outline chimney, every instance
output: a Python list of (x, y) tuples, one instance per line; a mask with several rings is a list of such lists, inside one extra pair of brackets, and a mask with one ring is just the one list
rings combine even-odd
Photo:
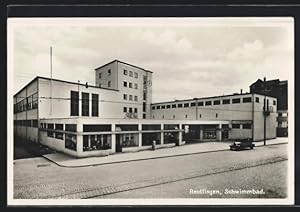
[(243, 89), (241, 89), (240, 92), (240, 94), (243, 94)]

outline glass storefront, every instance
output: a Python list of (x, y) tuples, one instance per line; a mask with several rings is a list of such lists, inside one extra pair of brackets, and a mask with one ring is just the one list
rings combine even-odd
[(66, 133), (65, 136), (65, 148), (70, 149), (76, 151), (77, 151), (77, 136), (73, 134), (70, 134)]
[(102, 134), (100, 135), (83, 135), (83, 151), (104, 150), (111, 149), (111, 135), (109, 134)]
[(179, 144), (179, 133), (177, 132), (165, 132), (164, 135), (164, 144), (168, 144), (172, 143)]
[(216, 139), (217, 135), (216, 134), (216, 130), (205, 130), (203, 133), (203, 139)]
[(155, 141), (156, 141), (156, 144), (161, 144), (161, 133), (143, 133), (142, 136), (142, 146), (147, 146), (152, 145), (152, 142)]
[(139, 142), (138, 137), (138, 133), (130, 133), (126, 134), (119, 134), (116, 138), (120, 140), (116, 143), (121, 143), (122, 145), (122, 147), (137, 147)]

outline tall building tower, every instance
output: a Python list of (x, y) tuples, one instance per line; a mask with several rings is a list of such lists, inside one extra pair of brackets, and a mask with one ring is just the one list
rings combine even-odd
[(105, 88), (115, 89), (122, 93), (122, 99), (117, 99), (114, 101), (117, 101), (124, 105), (123, 107), (123, 111), (125, 115), (125, 118), (129, 118), (150, 119), (151, 117), (150, 111), (150, 106), (152, 102), (152, 72), (136, 66), (117, 60), (113, 61), (95, 69), (95, 80), (96, 86), (100, 87)]

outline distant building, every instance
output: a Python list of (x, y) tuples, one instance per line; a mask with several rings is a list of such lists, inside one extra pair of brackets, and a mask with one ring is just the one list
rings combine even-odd
[[(178, 101), (152, 104), (152, 72), (144, 69), (118, 60), (115, 60), (95, 69), (95, 86), (87, 83), (71, 82), (58, 79), (52, 79), (44, 77), (36, 77), (13, 96), (14, 112), (14, 137), (40, 143), (58, 151), (77, 157), (84, 157), (108, 155), (117, 152), (126, 152), (150, 149), (153, 141), (157, 144), (157, 148), (161, 148), (184, 144), (192, 139), (199, 141), (217, 141), (244, 138), (252, 138), (256, 141), (263, 139), (263, 113), (262, 108), (263, 96), (259, 94), (240, 94)], [(267, 139), (276, 138), (276, 122), (277, 100), (273, 97), (267, 97), (269, 104), (267, 115)]]
[[(288, 82), (287, 80), (283, 81), (278, 80), (280, 79), (274, 79), (276, 80), (272, 80), (266, 81), (266, 87), (265, 91), (267, 96), (271, 96), (277, 98), (277, 111), (278, 115), (277, 120), (277, 136), (281, 137), (284, 136), (284, 137), (288, 136)], [(259, 79), (256, 82), (250, 85), (250, 92), (253, 93), (264, 95), (264, 84), (263, 80)]]

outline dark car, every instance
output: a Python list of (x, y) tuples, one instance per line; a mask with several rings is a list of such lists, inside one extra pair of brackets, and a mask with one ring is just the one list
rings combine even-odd
[(250, 138), (246, 138), (248, 139), (241, 139), (237, 140), (233, 143), (230, 146), (230, 150), (240, 150), (249, 148), (252, 149), (255, 147), (255, 144), (253, 144), (253, 140)]

